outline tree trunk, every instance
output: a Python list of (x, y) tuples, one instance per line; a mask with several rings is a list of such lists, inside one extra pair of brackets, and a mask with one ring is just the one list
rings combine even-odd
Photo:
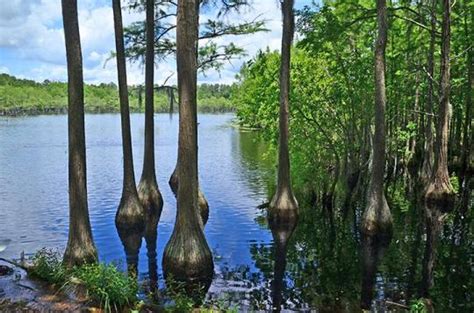
[(125, 234), (132, 231), (139, 233), (143, 231), (145, 224), (145, 210), (139, 201), (135, 182), (131, 138), (128, 90), (127, 83), (125, 54), (123, 36), (123, 32), (121, 8), (120, 0), (113, 0), (114, 25), (115, 31), (116, 53), (121, 116), (123, 158), (123, 167), (124, 171), (123, 178), (123, 187), (121, 200), (117, 212), (115, 222), (120, 234)]
[(68, 154), (69, 160), (68, 164), (69, 178), (69, 205), (70, 209), (69, 218), (69, 235), (64, 257), (64, 263), (69, 267), (97, 261), (97, 252), (93, 240), (89, 217), (87, 197), (86, 156), (84, 119), (84, 95), (83, 82), (82, 59), (78, 17), (76, 0), (62, 0), (62, 10), (65, 38), (67, 59), (68, 75)]
[[(462, 199), (461, 212), (464, 216), (468, 212), (470, 189), (469, 184), (472, 174), (472, 167), (470, 168), (471, 143), (472, 139), (472, 95), (474, 87), (474, 81), (473, 77), (474, 73), (473, 54), (472, 47), (466, 54), (466, 67), (467, 71), (466, 94), (466, 109), (463, 130), (463, 139), (461, 159), (461, 165), (459, 177), (460, 184), (462, 191)], [(464, 18), (464, 33), (467, 39), (471, 38), (468, 26), (467, 15)], [(474, 23), (474, 13), (471, 9), (470, 13), (471, 23)], [(466, 44), (468, 47), (470, 41), (466, 39)], [(469, 8), (466, 9), (469, 13)]]
[[(204, 227), (207, 223), (209, 215), (209, 205), (207, 200), (205, 197), (204, 193), (199, 188), (198, 193), (198, 204), (199, 214), (201, 218), (202, 222), (202, 224)], [(176, 166), (169, 180), (169, 184), (175, 196), (177, 195), (179, 183), (178, 174), (178, 170), (179, 158), (178, 158)]]
[(157, 234), (157, 226), (161, 215), (163, 204), (163, 199), (158, 187), (155, 168), (155, 154), (154, 150), (155, 146), (154, 137), (154, 46), (154, 0), (146, 0), (146, 44), (145, 79), (145, 132), (144, 155), (144, 160), (142, 174), (138, 187), (138, 195), (140, 202), (146, 213), (145, 217), (146, 221), (145, 226), (145, 238), (147, 242), (147, 246), (156, 246), (156, 244), (147, 241), (150, 239), (156, 241)]
[(450, 182), (448, 168), (448, 141), (451, 111), (450, 100), (450, 21), (451, 4), (449, 0), (443, 0), (443, 14), (442, 35), (441, 62), (440, 99), (435, 152), (435, 161), (431, 177), (425, 193), (425, 199), (428, 209), (438, 209), (442, 211), (450, 211), (454, 203), (454, 192)]
[(174, 229), (171, 237), (166, 246), (163, 257), (163, 271), (166, 277), (172, 276), (173, 280), (186, 282), (186, 288), (188, 292), (196, 291), (196, 287), (207, 290), (212, 280), (214, 266), (211, 252), (204, 236), (202, 222), (198, 214), (198, 187), (197, 106), (197, 52), (199, 0), (178, 0), (176, 40), (177, 44), (176, 56), (177, 60), (179, 104), (180, 105), (178, 155), (179, 163), (178, 169), (180, 180), (178, 187), (177, 206), (177, 215)]
[(277, 190), (270, 203), (269, 212), (269, 218), (272, 219), (286, 221), (296, 219), (298, 215), (298, 204), (292, 192), (290, 168), (289, 149), (288, 141), (289, 133), (289, 105), (291, 48), (294, 31), (294, 14), (293, 10), (294, 0), (282, 0), (283, 30), (281, 52), (280, 75), (280, 102), (279, 125), (279, 136), (278, 173)]
[(432, 172), (434, 159), (433, 142), (433, 134), (432, 130), (433, 120), (434, 87), (434, 58), (436, 35), (436, 4), (437, 0), (432, 0), (432, 3), (430, 11), (431, 17), (430, 42), (428, 56), (428, 84), (426, 107), (425, 139), (423, 162), (420, 175), (422, 182), (427, 185)]
[(387, 15), (386, 0), (377, 0), (377, 13), (378, 35), (375, 50), (375, 130), (373, 147), (372, 166), (366, 209), (364, 213), (361, 227), (363, 233), (367, 235), (390, 234), (392, 229), (392, 217), (384, 193), (385, 148), (385, 108), (386, 104), (385, 83), (385, 50), (387, 38)]

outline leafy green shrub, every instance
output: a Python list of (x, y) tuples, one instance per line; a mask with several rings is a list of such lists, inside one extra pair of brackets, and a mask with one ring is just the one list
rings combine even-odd
[(30, 272), (32, 275), (45, 281), (54, 284), (61, 284), (66, 281), (67, 271), (64, 266), (63, 268), (61, 256), (59, 252), (49, 249), (43, 248), (34, 255), (32, 259), (32, 268)]
[(427, 311), (424, 299), (421, 298), (416, 300), (411, 301), (410, 306), (410, 313), (426, 313)]
[(134, 277), (130, 277), (119, 271), (115, 265), (99, 263), (97, 264), (90, 264), (75, 268), (69, 280), (69, 284), (79, 284), (85, 287), (88, 297), (94, 302), (100, 305), (107, 313), (113, 309), (117, 310), (126, 306), (132, 306), (137, 302), (138, 285)]

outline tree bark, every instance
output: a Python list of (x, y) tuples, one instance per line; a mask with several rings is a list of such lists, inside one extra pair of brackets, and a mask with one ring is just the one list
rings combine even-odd
[(146, 0), (146, 48), (145, 71), (145, 131), (144, 154), (144, 160), (142, 174), (138, 187), (138, 196), (141, 204), (145, 210), (145, 229), (147, 245), (151, 247), (157, 245), (147, 240), (156, 240), (157, 236), (157, 226), (161, 215), (163, 204), (163, 199), (158, 187), (155, 168), (155, 160), (154, 121), (154, 28), (154, 21), (155, 15), (154, 0)]
[[(202, 222), (202, 224), (204, 227), (207, 223), (209, 216), (209, 205), (207, 200), (204, 194), (199, 188), (198, 193), (198, 206), (199, 214), (201, 218)], [(169, 184), (176, 197), (177, 195), (179, 183), (178, 173), (179, 157), (175, 168), (169, 180)]]
[(428, 76), (427, 88), (426, 115), (425, 134), (424, 153), (423, 162), (420, 175), (422, 182), (427, 185), (432, 172), (434, 160), (433, 141), (433, 133), (432, 129), (433, 121), (434, 85), (434, 58), (436, 35), (436, 4), (437, 0), (432, 0), (430, 11), (431, 16), (430, 21), (430, 42), (428, 56)]
[(139, 233), (143, 231), (145, 224), (145, 210), (139, 201), (135, 182), (131, 138), (129, 104), (126, 71), (125, 51), (124, 48), (122, 19), (120, 0), (113, 0), (114, 25), (115, 31), (116, 53), (121, 117), (123, 157), (123, 187), (121, 200), (117, 212), (115, 222), (120, 234), (124, 235), (128, 232), (133, 231)]
[(435, 152), (435, 160), (432, 174), (425, 193), (425, 199), (428, 209), (438, 209), (442, 211), (450, 211), (454, 203), (454, 192), (450, 182), (448, 167), (448, 142), (451, 112), (450, 97), (450, 20), (451, 5), (450, 0), (443, 0), (442, 46), (441, 49), (441, 61), (440, 98)]
[(178, 170), (179, 183), (177, 201), (177, 215), (174, 229), (171, 237), (166, 246), (163, 257), (163, 270), (166, 277), (171, 276), (175, 280), (187, 283), (185, 288), (189, 292), (196, 291), (196, 287), (207, 290), (212, 280), (214, 266), (211, 252), (205, 238), (201, 219), (198, 214), (198, 174), (197, 97), (197, 53), (199, 0), (179, 0), (177, 12), (177, 28), (176, 32), (177, 46), (176, 59), (177, 57), (178, 89), (180, 106), (179, 125), (178, 156), (179, 163)]
[[(472, 109), (474, 82), (473, 75), (474, 75), (473, 52), (472, 46), (466, 54), (466, 67), (467, 71), (466, 94), (466, 109), (463, 130), (463, 141), (462, 148), (461, 165), (459, 177), (460, 184), (462, 191), (462, 199), (461, 212), (464, 216), (468, 212), (470, 189), (469, 184), (472, 174), (472, 168), (470, 169), (471, 146), (472, 136)], [(464, 34), (468, 40), (471, 36), (469, 30), (467, 16), (464, 16)], [(471, 10), (470, 17), (471, 21), (474, 25), (474, 12)], [(466, 46), (473, 41), (466, 40)], [(465, 9), (469, 12), (469, 8)]]
[(289, 147), (288, 139), (289, 135), (289, 105), (291, 48), (294, 32), (294, 11), (293, 13), (294, 0), (282, 0), (283, 29), (281, 51), (280, 76), (280, 101), (279, 124), (279, 134), (278, 173), (277, 190), (270, 203), (269, 212), (269, 218), (283, 221), (296, 219), (298, 215), (298, 204), (296, 199), (293, 194), (291, 183)]
[(377, 15), (378, 35), (375, 50), (375, 130), (373, 142), (373, 148), (372, 167), (367, 202), (367, 206), (363, 216), (361, 228), (363, 233), (367, 235), (379, 235), (390, 234), (392, 230), (392, 217), (384, 193), (385, 150), (385, 108), (386, 104), (385, 83), (385, 52), (388, 30), (386, 0), (377, 0)]
[(62, 11), (66, 48), (68, 75), (68, 154), (69, 160), (68, 164), (69, 178), (69, 234), (68, 241), (64, 255), (64, 263), (69, 267), (97, 261), (97, 251), (93, 241), (88, 209), (87, 194), (86, 157), (84, 115), (84, 97), (82, 61), (77, 5), (77, 0), (62, 0)]

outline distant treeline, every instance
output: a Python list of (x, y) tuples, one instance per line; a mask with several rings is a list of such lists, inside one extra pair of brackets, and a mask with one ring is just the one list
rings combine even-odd
[[(42, 83), (26, 79), (20, 79), (7, 74), (0, 74), (0, 115), (58, 114), (67, 112), (67, 83), (46, 80)], [(106, 113), (119, 112), (118, 91), (116, 84), (112, 83), (96, 85), (85, 84), (85, 110), (89, 113)], [(233, 86), (220, 84), (203, 84), (198, 86), (198, 111), (203, 112), (229, 112), (234, 110), (230, 97)], [(144, 112), (144, 86), (130, 86), (129, 90), (130, 108), (132, 112)], [(157, 89), (154, 99), (155, 103), (155, 113), (170, 112), (170, 96), (167, 91)], [(175, 89), (173, 98), (177, 101), (177, 93)], [(173, 106), (177, 112), (177, 104)]]

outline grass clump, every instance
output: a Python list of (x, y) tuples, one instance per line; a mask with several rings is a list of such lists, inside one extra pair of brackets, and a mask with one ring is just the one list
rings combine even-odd
[(87, 298), (93, 305), (97, 305), (107, 312), (115, 311), (117, 312), (126, 307), (133, 307), (137, 302), (138, 284), (135, 277), (130, 277), (118, 270), (114, 264), (95, 263), (91, 264), (87, 264), (69, 269), (64, 266), (61, 255), (58, 251), (43, 248), (36, 253), (32, 258), (32, 264), (28, 272), (33, 276), (46, 282), (55, 285), (59, 285), (61, 289), (76, 292), (84, 292)]
[(51, 284), (64, 284), (66, 281), (68, 272), (66, 268), (63, 266), (61, 256), (59, 252), (54, 250), (43, 248), (34, 255), (32, 259), (32, 266), (29, 272), (31, 275), (47, 282)]
[(98, 304), (106, 311), (110, 311), (114, 308), (116, 312), (120, 308), (133, 306), (137, 301), (138, 285), (136, 279), (125, 274), (119, 271), (115, 265), (111, 264), (95, 263), (97, 264), (88, 264), (74, 269), (70, 278), (71, 283), (82, 285), (86, 289), (87, 295), (94, 303)]

